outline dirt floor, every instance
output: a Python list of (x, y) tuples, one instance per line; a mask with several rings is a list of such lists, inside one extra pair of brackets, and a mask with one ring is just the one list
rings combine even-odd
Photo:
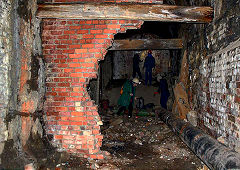
[(187, 147), (163, 122), (158, 119), (154, 117), (144, 117), (134, 116), (130, 119), (126, 116), (117, 116), (113, 117), (104, 115), (106, 116), (103, 116), (105, 123), (102, 128), (102, 132), (104, 135), (102, 150), (108, 151), (111, 155), (105, 160), (95, 161), (95, 168), (104, 169), (148, 169), (171, 170), (193, 170), (202, 169), (203, 164)]

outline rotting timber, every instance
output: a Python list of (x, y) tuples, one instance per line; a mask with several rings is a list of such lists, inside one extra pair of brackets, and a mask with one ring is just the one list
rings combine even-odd
[(87, 4), (39, 4), (38, 6), (37, 17), (42, 18), (59, 18), (82, 19), (115, 19), (132, 20), (155, 21), (175, 22), (198, 23), (208, 23), (212, 21), (213, 15), (213, 8), (204, 6), (176, 6), (170, 5), (148, 4), (131, 4), (133, 3), (119, 4), (107, 3), (95, 4), (89, 3)]
[(156, 110), (156, 114), (158, 114), (161, 119), (170, 127), (195, 154), (211, 169), (240, 169), (240, 154), (230, 149), (210, 136), (205, 133), (201, 130), (187, 122), (175, 117), (172, 113), (164, 109), (160, 108)]
[(182, 49), (182, 40), (180, 39), (126, 39), (122, 40), (114, 40), (112, 47), (109, 49), (107, 50), (145, 50), (149, 49), (153, 50), (166, 49)]

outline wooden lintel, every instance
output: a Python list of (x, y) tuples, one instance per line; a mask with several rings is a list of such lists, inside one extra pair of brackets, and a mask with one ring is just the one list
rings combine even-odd
[(169, 49), (182, 49), (183, 45), (182, 44), (182, 40), (180, 39), (126, 39), (122, 40), (114, 40), (112, 47), (111, 47), (107, 50), (145, 50), (150, 49), (154, 50)]
[(192, 6), (176, 6), (156, 4), (110, 4), (104, 3), (106, 4), (42, 4), (38, 5), (37, 17), (42, 18), (58, 18), (81, 19), (117, 19), (132, 20), (155, 21), (182, 22), (197, 23), (207, 23), (212, 21), (213, 12), (213, 8), (201, 6), (202, 7)]

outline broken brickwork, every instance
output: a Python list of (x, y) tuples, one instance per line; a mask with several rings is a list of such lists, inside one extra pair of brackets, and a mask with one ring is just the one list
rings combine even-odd
[(141, 27), (142, 21), (114, 20), (74, 20), (52, 19), (43, 19), (43, 26), (42, 36), (43, 44), (43, 52), (46, 63), (46, 96), (45, 109), (47, 116), (46, 120), (48, 129), (48, 134), (53, 134), (53, 142), (59, 149), (63, 149), (69, 152), (88, 157), (102, 159), (103, 155), (100, 151), (103, 136), (100, 133), (100, 126), (102, 123), (98, 113), (97, 107), (92, 100), (91, 100), (86, 88), (90, 80), (97, 77), (98, 61), (103, 59), (108, 50), (106, 49), (110, 47), (115, 33), (124, 32), (128, 29), (136, 29)]
[[(239, 91), (240, 69), (240, 50), (239, 52), (240, 45), (238, 40), (240, 36), (239, 26), (239, 17), (235, 14), (239, 13), (240, 6), (238, 1), (230, 1), (222, 0), (211, 4), (215, 7), (215, 15), (212, 23), (204, 25), (200, 24), (188, 25), (183, 25), (182, 30), (186, 33), (181, 33), (185, 42), (185, 46), (188, 52), (188, 57), (190, 77), (190, 84), (188, 89), (190, 102), (192, 109), (198, 111), (199, 126), (215, 138), (222, 137), (225, 144), (237, 150), (240, 146), (240, 95)], [(191, 30), (191, 33), (185, 30)], [(210, 1), (207, 5), (211, 5)]]

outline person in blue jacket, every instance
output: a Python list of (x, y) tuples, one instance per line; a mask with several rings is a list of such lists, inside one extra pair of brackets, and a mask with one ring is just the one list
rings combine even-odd
[(152, 55), (152, 51), (150, 50), (148, 50), (148, 54), (146, 58), (145, 59), (144, 65), (145, 71), (145, 85), (148, 85), (148, 81), (150, 86), (151, 84), (152, 86), (152, 70), (155, 66), (155, 59)]

